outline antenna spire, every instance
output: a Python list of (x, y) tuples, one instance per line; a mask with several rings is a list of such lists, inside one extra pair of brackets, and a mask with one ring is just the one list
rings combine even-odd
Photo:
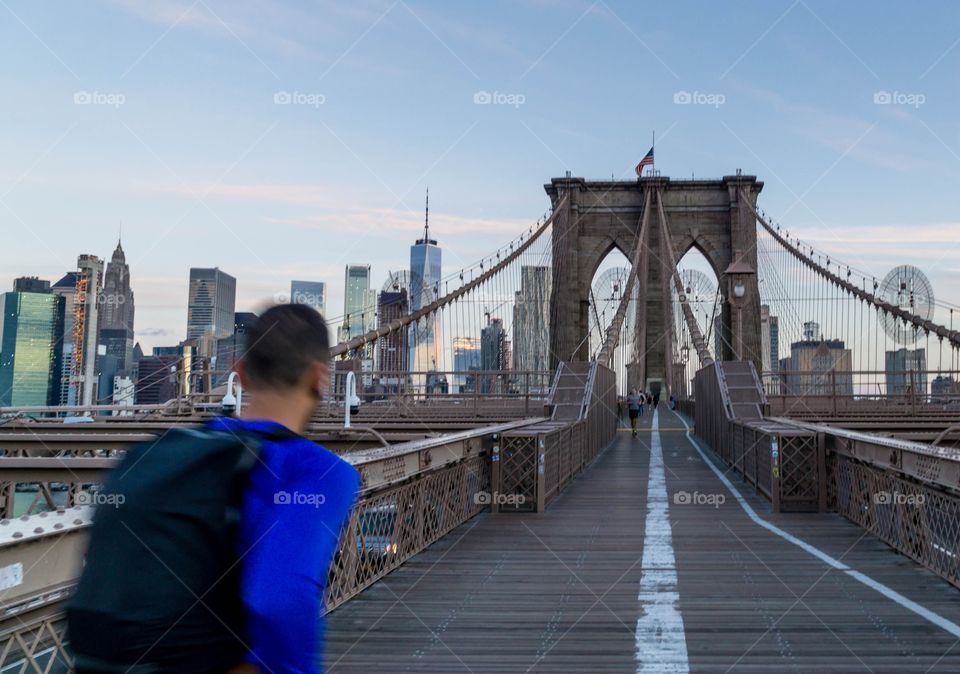
[(429, 242), (429, 186), (426, 189), (425, 216), (425, 225), (424, 240)]

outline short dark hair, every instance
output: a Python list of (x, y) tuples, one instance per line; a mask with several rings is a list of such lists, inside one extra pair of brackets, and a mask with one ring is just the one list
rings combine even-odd
[(258, 317), (249, 330), (246, 339), (246, 350), (242, 356), (248, 381), (244, 382), (253, 388), (274, 389), (285, 389), (295, 387), (302, 379), (306, 370), (315, 363), (328, 363), (330, 359), (330, 347), (327, 325), (320, 313), (308, 305), (300, 304), (286, 304), (273, 306)]

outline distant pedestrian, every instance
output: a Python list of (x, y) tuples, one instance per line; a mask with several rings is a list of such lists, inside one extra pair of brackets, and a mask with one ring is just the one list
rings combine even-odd
[(652, 406), (655, 411), (658, 408), (659, 404), (659, 399), (660, 395), (659, 391), (658, 391), (653, 394), (653, 399)]
[(632, 388), (627, 398), (632, 434), (635, 438), (637, 434), (637, 419), (642, 411), (642, 406), (641, 397), (638, 393), (637, 388)]

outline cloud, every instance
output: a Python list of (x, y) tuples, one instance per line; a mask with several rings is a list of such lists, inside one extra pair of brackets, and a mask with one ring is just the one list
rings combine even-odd
[(113, 0), (113, 4), (120, 9), (139, 18), (167, 26), (181, 25), (187, 27), (198, 28), (227, 33), (227, 27), (210, 13), (203, 10), (199, 3), (176, 0)]
[[(365, 208), (361, 209), (347, 209), (334, 212), (302, 217), (282, 218), (270, 218), (268, 222), (326, 231), (347, 229), (352, 232), (374, 232), (378, 235), (397, 234), (408, 240), (415, 233), (422, 231), (424, 224), (424, 213), (417, 211), (388, 208)], [(529, 229), (531, 220), (478, 218), (435, 212), (431, 214), (430, 227), (431, 233), (439, 236), (500, 235), (512, 238)]]
[(926, 225), (909, 224), (880, 225), (842, 228), (828, 234), (821, 229), (790, 228), (791, 236), (799, 236), (802, 241), (818, 241), (838, 243), (877, 244), (904, 244), (945, 243), (956, 244), (960, 236), (960, 223), (935, 223)]
[(164, 337), (171, 334), (171, 331), (163, 328), (147, 328), (145, 329), (137, 330), (135, 335), (142, 337)]
[[(833, 261), (854, 266), (879, 278), (886, 274), (892, 267), (902, 264), (914, 264), (929, 274), (952, 274), (952, 269), (943, 265), (953, 264), (960, 253), (960, 223), (932, 223), (919, 225), (884, 225), (838, 228), (832, 231), (817, 228), (789, 227), (790, 238), (799, 237), (802, 244), (810, 245), (822, 252), (835, 257)], [(946, 291), (951, 297), (956, 294), (952, 288)]]
[(181, 194), (204, 198), (210, 196), (254, 201), (283, 203), (294, 205), (320, 205), (330, 207), (338, 206), (334, 199), (342, 200), (344, 196), (343, 191), (337, 191), (313, 184), (259, 184), (216, 183), (212, 184), (199, 184), (145, 185), (140, 187), (140, 191), (167, 194)]
[[(343, 60), (334, 46), (335, 53), (324, 55), (318, 50), (345, 38), (344, 34), (361, 30), (381, 20), (392, 4), (387, 0), (379, 0), (363, 3), (345, 3), (334, 0), (317, 0), (302, 8), (283, 3), (265, 3), (252, 0), (207, 0), (201, 3), (190, 0), (111, 0), (116, 8), (134, 17), (170, 28), (194, 30), (217, 35), (233, 40), (240, 40), (246, 48), (262, 46), (275, 53), (298, 59), (312, 59), (330, 64)], [(254, 54), (258, 59), (266, 55)]]
[[(936, 170), (936, 163), (903, 150), (904, 140), (878, 124), (879, 120), (868, 120), (855, 115), (834, 112), (808, 103), (789, 100), (779, 93), (737, 80), (734, 85), (739, 90), (766, 105), (784, 119), (782, 129), (803, 139), (826, 147), (840, 156), (849, 156), (877, 168), (911, 173)], [(884, 114), (896, 117), (902, 121), (913, 120), (914, 116), (894, 106), (874, 106), (878, 117)], [(873, 94), (869, 91), (864, 93), (864, 102), (868, 102)], [(831, 164), (833, 159), (825, 162), (825, 168)]]

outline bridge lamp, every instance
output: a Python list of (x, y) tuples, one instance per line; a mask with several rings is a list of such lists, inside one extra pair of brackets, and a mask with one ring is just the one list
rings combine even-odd
[(737, 360), (741, 360), (743, 352), (743, 310), (751, 299), (749, 290), (751, 282), (757, 273), (752, 266), (740, 258), (730, 264), (724, 273), (728, 280), (728, 300), (735, 311), (736, 334), (734, 342)]
[(239, 380), (238, 373), (234, 371), (230, 373), (227, 382), (225, 389), (225, 394), (221, 401), (222, 412), (228, 416), (233, 416), (241, 411), (242, 403), (242, 388)]

